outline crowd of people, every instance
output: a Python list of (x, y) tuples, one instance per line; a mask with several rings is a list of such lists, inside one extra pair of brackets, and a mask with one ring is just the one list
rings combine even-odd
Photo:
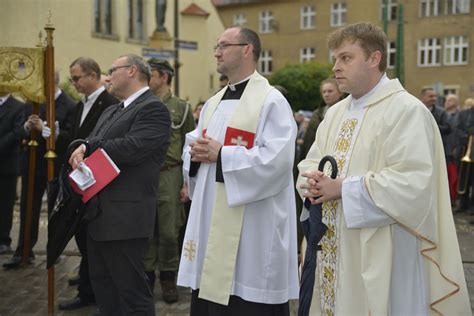
[[(427, 315), (432, 314), (467, 315), (471, 311), (451, 209), (456, 200), (458, 170), (471, 159), (474, 130), (474, 106), (461, 111), (457, 95), (447, 95), (443, 110), (433, 89), (423, 89), (419, 100), (404, 89), (397, 79), (387, 78), (386, 34), (372, 23), (357, 23), (341, 28), (329, 35), (328, 45), (335, 57), (334, 75), (320, 84), (323, 101), (309, 117), (293, 112), (285, 96), (256, 70), (262, 46), (258, 34), (245, 27), (226, 28), (216, 43), (215, 54), (222, 89), (194, 108), (170, 91), (175, 69), (166, 61), (153, 58), (147, 61), (133, 53), (115, 58), (106, 77), (96, 61), (88, 57), (79, 57), (69, 65), (70, 81), (83, 98), (76, 104), (58, 88), (60, 75), (56, 74), (56, 123), (53, 136), (45, 121), (44, 104), (38, 114), (8, 94), (0, 97), (0, 253), (10, 252), (10, 234), (18, 173), (22, 178), (20, 236), (12, 257), (2, 264), (6, 270), (18, 267), (22, 261), (24, 239), (30, 139), (38, 135), (30, 249), (26, 252), (33, 261), (42, 197), (47, 187), (45, 139), (55, 138), (58, 164), (68, 164), (75, 170), (95, 150), (102, 148), (120, 169), (120, 175), (83, 206), (86, 215), (74, 237), (82, 256), (78, 276), (67, 281), (78, 286), (77, 296), (58, 305), (61, 310), (71, 310), (97, 303), (96, 315), (154, 315), (154, 283), (158, 277), (165, 303), (179, 301), (177, 286), (192, 288), (191, 316), (256, 315), (290, 315), (289, 301), (300, 297), (299, 265), (303, 236), (298, 223), (309, 218), (310, 205), (322, 204), (321, 215), (327, 230), (319, 245), (306, 245), (319, 251), (310, 315)], [(474, 209), (473, 168), (468, 168), (465, 191), (459, 197), (459, 209)], [(339, 172), (334, 180), (317, 166), (327, 154), (334, 158)], [(67, 147), (75, 139), (86, 139), (68, 155)], [(48, 192), (50, 207), (54, 202), (55, 192)]]

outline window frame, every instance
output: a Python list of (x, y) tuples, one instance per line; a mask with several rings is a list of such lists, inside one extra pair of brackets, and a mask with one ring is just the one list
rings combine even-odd
[(272, 51), (270, 50), (262, 50), (260, 54), (259, 63), (259, 72), (263, 75), (268, 75), (272, 74), (273, 70), (273, 60)]
[(306, 6), (302, 6), (300, 9), (300, 29), (303, 30), (310, 30), (315, 29), (316, 21), (316, 10), (314, 6), (310, 5)]
[[(315, 48), (313, 47), (302, 47), (304, 48), (300, 48), (300, 62), (301, 64), (315, 60)], [(309, 49), (309, 53), (308, 51)]]
[[(459, 35), (457, 36), (449, 36), (443, 38), (443, 65), (450, 66), (463, 65), (467, 65), (469, 60), (469, 41), (467, 36)], [(465, 56), (465, 60), (463, 60), (463, 56)], [(459, 41), (456, 43), (456, 39)], [(465, 54), (463, 53), (465, 49)]]
[(271, 10), (265, 10), (260, 12), (259, 17), (259, 33), (265, 34), (272, 33), (273, 33), (273, 25), (274, 17)]
[(347, 6), (345, 2), (339, 2), (337, 3), (332, 3), (330, 9), (330, 26), (333, 27), (338, 27), (343, 26), (346, 24), (347, 14)]
[[(417, 67), (436, 67), (441, 66), (442, 62), (442, 46), (440, 38), (424, 38), (419, 40), (418, 39), (417, 52)], [(425, 60), (429, 59), (431, 53), (431, 57), (434, 61), (421, 63), (421, 59), (423, 55)], [(435, 44), (428, 42), (431, 40), (437, 41)], [(437, 58), (439, 62), (436, 62)]]

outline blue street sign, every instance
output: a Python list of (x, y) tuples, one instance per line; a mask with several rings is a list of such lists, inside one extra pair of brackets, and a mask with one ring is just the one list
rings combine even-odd
[(198, 43), (194, 41), (189, 41), (177, 40), (177, 45), (179, 49), (196, 50), (198, 49)]
[(142, 56), (148, 58), (152, 58), (167, 59), (174, 59), (175, 57), (175, 51), (173, 50), (162, 49), (146, 48), (142, 48)]

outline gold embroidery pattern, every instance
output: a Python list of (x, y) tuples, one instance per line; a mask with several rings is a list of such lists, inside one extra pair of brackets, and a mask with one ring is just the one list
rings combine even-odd
[[(336, 272), (338, 257), (337, 249), (338, 245), (336, 215), (338, 201), (330, 201), (323, 204), (322, 208), (323, 222), (329, 227), (321, 242), (321, 252), (318, 258), (318, 263), (320, 267), (321, 301), (321, 307), (323, 315), (333, 316), (335, 312), (335, 295), (337, 280), (337, 274)], [(343, 122), (337, 138), (333, 155), (338, 165), (339, 176), (344, 168), (347, 152), (349, 151), (352, 140), (358, 121), (357, 119), (349, 119)]]
[(195, 242), (192, 240), (187, 240), (184, 246), (184, 252), (183, 256), (190, 261), (194, 261), (195, 258), (196, 248)]

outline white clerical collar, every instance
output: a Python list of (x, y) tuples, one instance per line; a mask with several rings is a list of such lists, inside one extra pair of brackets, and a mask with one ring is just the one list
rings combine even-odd
[(138, 98), (141, 95), (148, 90), (150, 89), (148, 88), (150, 87), (146, 86), (145, 87), (139, 90), (127, 98), (124, 102), (124, 108), (125, 108)]
[(2, 97), (0, 97), (0, 106), (2, 106), (7, 100), (10, 96), (10, 94), (8, 94)]
[(246, 81), (249, 80), (252, 75), (252, 74), (250, 75), (244, 79), (236, 83), (230, 84), (229, 82), (228, 86), (231, 91), (236, 91), (236, 87), (237, 85)]
[(382, 86), (386, 83), (390, 81), (390, 80), (387, 76), (385, 72), (377, 84), (367, 93), (358, 99), (352, 98), (352, 101), (350, 106), (350, 110), (363, 108), (367, 105), (366, 103), (369, 98)]
[(82, 101), (85, 105), (87, 103), (89, 104), (93, 104), (101, 93), (105, 90), (105, 88), (102, 84), (99, 88), (89, 95), (84, 97)]

